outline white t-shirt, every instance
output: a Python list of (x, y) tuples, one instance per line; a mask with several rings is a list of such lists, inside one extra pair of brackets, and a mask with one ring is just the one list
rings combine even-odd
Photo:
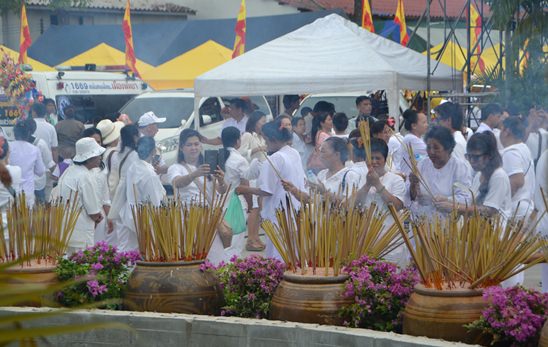
[(116, 170), (116, 172), (120, 172), (118, 183), (114, 193), (112, 196), (112, 201), (111, 208), (109, 212), (109, 219), (115, 219), (119, 218), (122, 209), (127, 199), (127, 179), (128, 173), (131, 174), (128, 170), (134, 162), (140, 160), (136, 152), (127, 148), (124, 148), (124, 152), (115, 152), (112, 157), (112, 170)]
[[(542, 153), (537, 163), (536, 174), (535, 206), (539, 211), (540, 214), (547, 209), (542, 198), (540, 189), (542, 188), (544, 192), (546, 199), (548, 199), (548, 149)], [(536, 229), (544, 236), (548, 236), (548, 214), (545, 214)]]
[[(404, 202), (407, 191), (405, 183), (402, 177), (398, 175), (391, 172), (387, 171), (384, 175), (380, 177), (380, 181), (385, 188), (389, 193), (393, 195), (397, 198), (403, 203)], [(371, 187), (365, 201), (365, 206), (370, 206), (374, 202), (378, 206), (379, 210), (387, 210), (387, 206), (380, 194), (377, 194), (375, 187)]]
[(254, 149), (261, 147), (266, 147), (266, 143), (263, 137), (256, 133), (252, 133), (246, 132), (241, 135), (241, 144), (238, 150), (241, 155), (249, 162), (253, 159), (264, 160), (264, 152), (257, 151), (253, 154), (251, 154)]
[(301, 157), (301, 161), (304, 169), (305, 169), (310, 155), (313, 151), (314, 147), (305, 143), (296, 133), (293, 133), (292, 147), (299, 152), (299, 154)]
[(356, 172), (357, 173), (359, 178), (357, 188), (358, 189), (362, 188), (365, 184), (367, 179), (368, 168), (366, 162), (364, 161), (360, 161), (362, 162), (355, 162), (348, 166), (351, 170)]
[(388, 148), (389, 150), (387, 160), (387, 166), (390, 171), (395, 172), (401, 172), (400, 162), (402, 154), (400, 152), (402, 148), (403, 137), (400, 133), (396, 133), (390, 137), (388, 143)]
[(533, 201), (535, 189), (535, 171), (533, 161), (528, 147), (523, 142), (506, 147), (502, 152), (503, 168), (509, 177), (520, 173), (524, 174), (524, 184), (516, 191), (512, 197), (512, 212), (516, 211), (519, 204), (519, 209), (516, 215), (518, 217), (525, 217), (533, 211), (534, 205)]
[(25, 141), (15, 140), (17, 141), (10, 142), (10, 163), (20, 167), (22, 174), (21, 186), (26, 196), (28, 206), (34, 206), (34, 192), (35, 188), (34, 179), (35, 175), (40, 176), (44, 174), (46, 170), (41, 156), (40, 150), (32, 144)]
[[(197, 202), (203, 199), (202, 192), (204, 185), (204, 179), (206, 183), (206, 191), (208, 198), (212, 198), (213, 188), (213, 181), (208, 179), (207, 176), (200, 176), (189, 184), (183, 187), (174, 188), (175, 196), (185, 203)], [(172, 185), (175, 178), (188, 175), (198, 169), (194, 166), (189, 164), (184, 165), (177, 163), (170, 165), (167, 174), (168, 180)], [(195, 183), (199, 181), (200, 187)]]
[[(44, 166), (48, 170), (55, 166), (57, 164), (53, 160), (51, 150), (48, 146), (43, 139), (37, 137), (34, 142), (34, 144), (40, 151), (41, 156)], [(44, 189), (46, 185), (47, 171), (41, 176), (35, 175), (35, 190), (40, 190)]]
[(77, 192), (77, 198), (76, 202), (77, 206), (82, 208), (81, 212), (79, 216), (73, 233), (69, 242), (69, 247), (76, 248), (84, 248), (88, 246), (93, 245), (94, 239), (95, 222), (88, 216), (100, 212), (102, 207), (100, 198), (98, 195), (98, 189), (96, 180), (92, 172), (82, 165), (73, 164), (67, 168), (59, 180), (59, 195), (64, 199), (74, 198)]
[(407, 149), (410, 146), (413, 150), (417, 163), (421, 162), (425, 158), (427, 157), (426, 144), (422, 139), (411, 133), (409, 133), (404, 136), (403, 141), (403, 145), (399, 152), (399, 158), (397, 158), (401, 172), (407, 176), (408, 176), (411, 170), (407, 164), (411, 164), (409, 161), (409, 157)]
[(245, 115), (244, 116), (240, 121), (236, 121), (235, 119), (231, 117), (224, 120), (222, 129), (232, 126), (237, 128), (240, 132), (240, 134), (244, 134), (246, 130), (247, 120), (248, 122), (248, 117), (249, 116)]
[(494, 129), (490, 127), (490, 126), (483, 122), (482, 122), (477, 129), (475, 133), (481, 133), (487, 131), (488, 131), (494, 134), (497, 141), (497, 149), (498, 149), (500, 153), (504, 148), (501, 143), (500, 140), (500, 129)]
[[(6, 165), (6, 167), (9, 172), (12, 179), (12, 184), (11, 186), (17, 195), (21, 192), (21, 174), (22, 176), (21, 170), (18, 166)], [(8, 204), (13, 201), (13, 197), (8, 189), (0, 182), (0, 209), (4, 209), (7, 208)]]
[[(261, 214), (262, 218), (267, 219), (277, 224), (276, 214), (275, 211), (282, 205), (286, 208), (286, 192), (283, 188), (280, 179), (269, 162), (263, 164), (257, 183), (259, 188), (263, 191), (272, 194), (269, 196), (264, 196)], [(292, 184), (301, 191), (305, 191), (305, 174), (301, 165), (297, 165), (301, 162), (301, 158), (296, 150), (286, 145), (276, 152), (269, 156), (269, 159), (276, 168), (282, 178)], [(300, 206), (300, 201), (296, 199), (293, 195), (289, 194), (292, 200), (293, 206), (298, 209)]]
[[(494, 171), (489, 180), (488, 185), (488, 190), (483, 200), (482, 205), (496, 209), (501, 214), (506, 218), (510, 218), (512, 213), (511, 190), (510, 182), (508, 176), (503, 168), (499, 167)], [(472, 190), (474, 194), (474, 198), (477, 200), (479, 196), (479, 189), (481, 184), (480, 180), (481, 176), (481, 172), (477, 172), (472, 181)]]
[(354, 189), (358, 189), (360, 182), (360, 177), (359, 173), (350, 168), (344, 167), (343, 168), (328, 178), (327, 176), (328, 172), (328, 169), (325, 169), (319, 172), (317, 176), (318, 180), (322, 183), (329, 192), (336, 195), (340, 198), (344, 198), (351, 195)]
[(42, 139), (47, 145), (49, 150), (51, 151), (52, 147), (58, 147), (58, 143), (57, 134), (55, 127), (46, 121), (45, 118), (35, 118), (36, 126), (36, 130), (33, 136), (37, 138)]
[[(468, 189), (471, 185), (471, 176), (465, 164), (460, 160), (451, 155), (447, 163), (440, 169), (436, 169), (431, 161), (428, 157), (418, 163), (418, 168), (434, 196), (441, 196), (453, 200), (453, 193), (457, 202), (471, 204), (471, 195)], [(417, 214), (430, 215), (436, 211), (429, 195), (425, 187), (421, 183), (420, 188), (421, 199), (417, 199), (418, 204), (415, 204), (412, 209)]]
[[(541, 128), (537, 131), (530, 133), (527, 139), (526, 143), (531, 153), (533, 160), (538, 159), (543, 152), (548, 148), (548, 131)], [(538, 150), (540, 146), (540, 151)]]

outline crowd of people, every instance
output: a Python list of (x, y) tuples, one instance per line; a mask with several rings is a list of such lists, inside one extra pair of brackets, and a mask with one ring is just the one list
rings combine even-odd
[[(69, 245), (71, 251), (81, 249), (103, 239), (125, 251), (138, 248), (131, 207), (144, 201), (159, 206), (171, 191), (174, 198), (189, 203), (205, 197), (206, 204), (217, 194), (237, 194), (247, 225), (246, 233), (235, 235), (228, 219), (220, 225), (209, 258), (217, 263), (243, 251), (266, 251), (266, 256), (279, 257), (270, 240), (261, 241), (259, 234), (261, 220), (270, 220), (276, 224), (276, 210), (291, 201), (295, 208), (308, 201), (314, 192), (339, 202), (348, 199), (365, 208), (373, 204), (386, 213), (390, 204), (399, 210), (408, 208), (414, 216), (429, 218), (437, 214), (443, 215), (455, 210), (461, 213), (477, 210), (486, 215), (526, 219), (535, 211), (543, 213), (545, 209), (541, 195), (541, 188), (548, 193), (548, 119), (545, 108), (534, 106), (525, 115), (492, 103), (481, 108), (481, 122), (475, 132), (465, 126), (464, 112), (458, 103), (446, 101), (434, 108), (431, 117), (420, 111), (409, 109), (402, 114), (401, 134), (392, 118), (373, 110), (370, 97), (361, 96), (356, 99), (356, 115), (339, 114), (332, 103), (321, 101), (297, 114), (299, 95), (286, 95), (283, 99), (285, 112), (270, 121), (261, 111), (248, 111), (243, 99), (232, 99), (220, 134), (215, 138), (206, 138), (193, 128), (180, 131), (176, 162), (167, 166), (154, 139), (160, 123), (166, 120), (150, 112), (141, 115), (137, 124), (103, 119), (94, 128), (87, 128), (73, 117), (74, 111), (69, 105), (64, 111), (65, 119), (59, 121), (48, 113), (50, 105), (36, 103), (32, 105), (31, 116), (17, 122), (14, 128), (15, 141), (2, 141), (0, 160), (11, 175), (11, 186), (0, 186), (0, 207), (5, 209), (16, 193), (24, 192), (29, 206), (58, 198), (76, 198), (82, 210)], [(224, 162), (213, 168), (204, 161), (203, 144), (222, 145)], [(358, 128), (363, 120), (369, 121), (371, 143), (366, 147)], [(548, 216), (537, 225), (538, 232), (548, 233)], [(548, 266), (543, 271), (543, 289), (548, 290)]]

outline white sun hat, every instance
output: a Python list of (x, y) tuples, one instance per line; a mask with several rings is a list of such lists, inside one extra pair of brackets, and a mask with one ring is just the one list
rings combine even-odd
[(106, 150), (98, 144), (95, 139), (88, 137), (78, 140), (75, 145), (76, 153), (73, 159), (74, 162), (80, 163), (85, 161), (91, 158), (102, 155)]
[(125, 124), (123, 122), (119, 121), (113, 123), (110, 119), (104, 119), (99, 122), (96, 127), (101, 133), (102, 140), (104, 145), (107, 145), (111, 143), (120, 138), (120, 132), (122, 128), (123, 128)]
[(158, 117), (151, 111), (144, 113), (139, 119), (138, 124), (139, 127), (144, 127), (153, 124), (163, 123), (167, 120), (164, 118)]

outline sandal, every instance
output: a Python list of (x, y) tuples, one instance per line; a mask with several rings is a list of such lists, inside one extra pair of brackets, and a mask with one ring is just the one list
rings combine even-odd
[(251, 242), (247, 242), (246, 245), (246, 250), (249, 251), (263, 251), (266, 247), (266, 245), (259, 243)]

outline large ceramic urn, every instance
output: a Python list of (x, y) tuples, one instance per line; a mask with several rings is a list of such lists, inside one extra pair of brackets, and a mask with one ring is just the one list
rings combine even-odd
[(352, 299), (347, 299), (343, 297), (344, 285), (349, 276), (345, 274), (341, 274), (334, 276), (332, 272), (325, 276), (325, 269), (317, 269), (316, 274), (311, 274), (313, 270), (308, 270), (308, 274), (303, 275), (298, 272), (294, 273), (289, 271), (284, 273), (284, 277), (276, 290), (272, 300), (270, 318), (276, 320), (333, 325), (343, 325), (343, 320), (339, 313), (340, 309), (344, 306), (352, 303)]
[[(45, 290), (51, 286), (59, 283), (55, 270), (55, 264), (50, 262), (33, 260), (30, 264), (25, 263), (22, 265), (15, 265), (3, 271), (8, 276), (6, 280), (7, 288), (22, 288), (24, 287), (29, 290), (36, 290), (40, 289)], [(34, 299), (27, 300), (23, 302), (17, 303), (17, 306), (30, 306), (34, 307), (47, 306), (57, 306), (54, 302), (52, 292), (47, 294), (38, 296)]]
[(543, 326), (541, 331), (539, 343), (539, 347), (548, 347), (548, 319)]
[(485, 338), (480, 331), (470, 331), (463, 326), (480, 318), (481, 312), (487, 305), (482, 296), (482, 291), (464, 288), (445, 288), (441, 290), (427, 288), (419, 284), (415, 289), (408, 302), (403, 315), (403, 333), (415, 336), (423, 336), (445, 340), (476, 344), (485, 344)]
[(213, 315), (218, 315), (223, 304), (223, 293), (217, 278), (214, 274), (208, 271), (201, 271), (200, 266), (204, 261), (176, 262), (142, 262), (138, 262), (128, 281), (127, 289), (124, 294), (124, 306), (128, 309), (138, 311), (148, 311), (170, 313), (179, 313)]

